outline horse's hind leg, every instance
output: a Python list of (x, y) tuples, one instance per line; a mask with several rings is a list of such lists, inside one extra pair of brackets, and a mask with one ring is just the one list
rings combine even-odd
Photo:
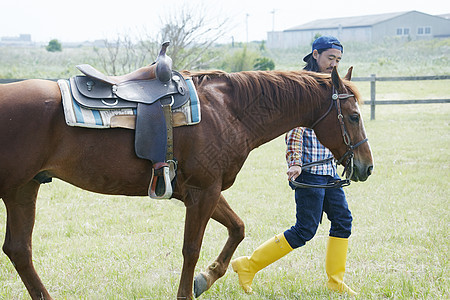
[(32, 260), (32, 234), (35, 218), (36, 199), (40, 184), (34, 181), (30, 181), (25, 185), (9, 193), (3, 197), (7, 212), (7, 219), (5, 241), (2, 249), (9, 258), (16, 269), (27, 289), (32, 299), (51, 299), (51, 297), (45, 288), (35, 270)]
[(244, 237), (244, 223), (231, 208), (223, 196), (221, 195), (217, 206), (212, 216), (212, 218), (225, 226), (228, 230), (229, 235), (226, 243), (216, 260), (208, 267), (206, 271), (201, 273), (195, 277), (194, 286), (194, 293), (197, 298), (202, 293), (210, 288), (214, 282), (225, 274), (231, 259), (237, 247)]

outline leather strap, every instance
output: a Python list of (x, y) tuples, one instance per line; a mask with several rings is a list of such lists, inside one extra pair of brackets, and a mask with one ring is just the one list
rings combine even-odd
[(308, 163), (303, 164), (301, 167), (302, 169), (309, 168), (327, 163), (330, 161), (331, 161), (335, 158), (333, 157), (329, 157), (329, 158), (316, 161)]
[[(346, 145), (348, 150), (337, 162), (339, 165), (348, 155), (350, 160), (348, 160), (345, 168), (343, 174), (349, 169), (350, 171), (346, 179), (344, 180), (338, 180), (327, 184), (321, 185), (310, 184), (304, 183), (300, 183), (290, 179), (290, 183), (297, 188), (339, 188), (350, 185), (350, 179), (353, 174), (353, 151), (355, 148), (368, 141), (367, 138), (359, 142), (355, 145), (352, 144), (344, 123), (343, 118), (340, 100), (344, 100), (354, 96), (353, 94), (338, 94), (338, 93), (333, 85), (332, 90), (332, 100), (329, 107), (325, 113), (318, 120), (314, 122), (310, 128), (313, 129), (320, 122), (331, 112), (333, 105), (337, 107), (338, 118), (344, 142)], [(334, 158), (330, 158), (309, 163), (303, 165), (302, 168), (307, 168), (328, 162), (330, 160)]]
[(161, 105), (164, 117), (164, 121), (166, 125), (166, 147), (165, 162), (159, 162), (154, 164), (148, 193), (151, 198), (156, 199), (170, 199), (173, 193), (172, 182), (174, 178), (177, 165), (175, 160), (173, 158), (173, 120), (172, 113), (173, 97), (169, 97), (171, 101), (167, 104), (157, 103), (153, 105)]
[(171, 103), (162, 106), (166, 122), (167, 132), (167, 144), (166, 161), (174, 160), (173, 159), (173, 118), (171, 110)]
[(174, 178), (176, 174), (177, 166), (177, 162), (174, 158), (173, 134), (173, 116), (171, 108), (173, 102), (169, 103), (171, 104), (166, 104), (162, 105), (166, 123), (167, 133), (167, 144), (166, 161), (169, 165), (169, 170), (170, 180), (171, 182)]
[(338, 180), (327, 184), (320, 185), (322, 184), (317, 185), (315, 184), (301, 183), (293, 180), (289, 180), (292, 185), (297, 188), (339, 188), (344, 187), (350, 185), (350, 180), (346, 179), (342, 180)]

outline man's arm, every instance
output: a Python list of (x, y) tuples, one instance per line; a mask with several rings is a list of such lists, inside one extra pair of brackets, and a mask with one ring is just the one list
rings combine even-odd
[(303, 136), (304, 128), (298, 127), (290, 131), (286, 134), (285, 141), (287, 146), (286, 155), (286, 161), (289, 168), (287, 172), (288, 178), (290, 180), (294, 180), (300, 175), (301, 171), (303, 151)]

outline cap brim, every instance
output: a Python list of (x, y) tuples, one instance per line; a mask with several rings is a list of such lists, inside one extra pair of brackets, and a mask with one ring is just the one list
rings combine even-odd
[(304, 62), (308, 62), (311, 56), (312, 56), (312, 51), (310, 54), (306, 55), (303, 59)]

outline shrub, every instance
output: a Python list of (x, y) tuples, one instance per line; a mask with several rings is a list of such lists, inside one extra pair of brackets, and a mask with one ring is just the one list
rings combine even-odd
[(265, 57), (260, 57), (255, 60), (255, 62), (254, 67), (253, 65), (254, 70), (272, 70), (275, 68), (275, 64), (273, 60), (269, 58)]
[(48, 44), (46, 47), (46, 50), (49, 52), (61, 52), (62, 50), (62, 46), (60, 42), (56, 39), (52, 39)]

